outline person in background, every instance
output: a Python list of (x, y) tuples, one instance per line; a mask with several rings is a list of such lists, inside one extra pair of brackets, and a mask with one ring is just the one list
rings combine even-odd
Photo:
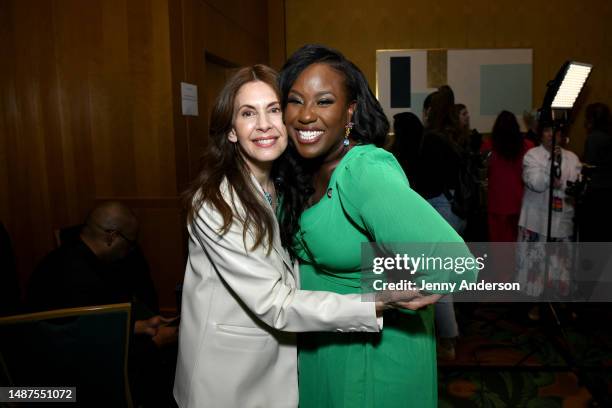
[(429, 183), (427, 177), (429, 173), (421, 171), (425, 164), (422, 163), (423, 155), (423, 148), (425, 144), (425, 130), (428, 125), (428, 116), (431, 110), (432, 99), (438, 93), (435, 91), (426, 96), (423, 102), (421, 117), (423, 128), (420, 139), (415, 151), (414, 155), (416, 159), (414, 164), (410, 170), (411, 176), (410, 183), (412, 188), (424, 197), (422, 192), (425, 190), (425, 186)]
[(540, 143), (540, 138), (538, 132), (538, 124), (537, 115), (538, 117), (537, 111), (523, 111), (523, 121), (525, 126), (527, 130), (524, 136), (525, 139), (531, 142), (534, 146), (538, 146)]
[(479, 153), (480, 151), (483, 140), (482, 135), (475, 129), (471, 129), (469, 112), (466, 105), (460, 103), (454, 105), (455, 113), (457, 117), (459, 127), (462, 133), (460, 140), (462, 140), (464, 144), (464, 148), (468, 149), (470, 152)]
[(485, 205), (485, 191), (484, 187), (486, 180), (486, 172), (484, 159), (481, 153), (481, 147), (483, 143), (483, 135), (476, 129), (472, 129), (470, 123), (470, 115), (467, 107), (463, 104), (459, 103), (454, 106), (455, 114), (462, 134), (459, 138), (463, 143), (462, 147), (463, 151), (463, 160), (462, 167), (469, 171), (469, 175), (474, 179), (474, 193), (476, 197), (472, 209), (465, 215), (466, 221), (466, 227), (462, 235), (466, 241), (481, 242), (487, 240), (487, 215)]
[[(61, 246), (50, 253), (40, 262), (30, 278), (26, 296), (27, 308), (31, 311), (36, 311), (136, 301), (135, 308), (137, 319), (135, 327), (135, 334), (150, 334), (154, 337), (160, 324), (167, 320), (158, 315), (157, 295), (150, 276), (149, 267), (137, 244), (139, 226), (138, 221), (132, 210), (120, 202), (108, 201), (98, 205), (91, 211), (77, 236), (67, 239)], [(163, 331), (177, 331), (176, 328)]]
[(431, 111), (432, 103), (433, 98), (437, 96), (435, 95), (439, 92), (435, 91), (427, 95), (423, 102), (422, 113), (421, 117), (422, 123), (425, 128), (429, 128), (428, 117)]
[(395, 156), (405, 173), (411, 185), (415, 185), (415, 176), (418, 164), (418, 154), (423, 135), (423, 126), (417, 116), (410, 112), (404, 112), (394, 115), (394, 121), (393, 126), (395, 138), (393, 144), (390, 149), (391, 153)]
[(130, 358), (130, 375), (135, 400), (146, 407), (171, 404), (170, 379), (175, 362), (172, 351), (165, 348), (176, 343), (178, 338), (177, 327), (168, 326), (173, 320), (159, 315), (157, 296), (149, 271), (149, 267), (137, 244), (139, 223), (132, 210), (120, 202), (106, 201), (98, 205), (91, 211), (78, 235), (66, 240), (40, 262), (30, 278), (26, 296), (26, 308), (31, 311), (39, 311), (97, 305), (132, 302), (135, 319), (134, 330), (134, 346)]
[[(426, 123), (415, 176), (416, 181), (415, 186), (416, 191), (427, 200), (454, 229), (458, 234), (462, 234), (466, 227), (466, 219), (455, 213), (452, 209), (452, 203), (459, 181), (459, 172), (463, 164), (462, 157), (465, 152), (465, 135), (461, 128), (455, 111), (454, 94), (450, 86), (443, 86), (430, 95), (430, 101), (426, 100), (428, 107), (424, 102), (424, 123)], [(436, 316), (435, 322), (438, 335), (438, 358), (445, 360), (454, 360), (456, 355), (455, 347), (459, 332), (452, 295), (435, 304)]]
[(584, 161), (589, 179), (582, 204), (579, 209), (580, 229), (579, 227), (580, 241), (587, 242), (606, 242), (611, 241), (612, 221), (610, 214), (610, 206), (612, 202), (612, 120), (609, 107), (602, 103), (594, 103), (587, 106), (585, 116), (585, 127), (587, 134), (584, 150)]
[(451, 210), (451, 203), (454, 192), (458, 185), (458, 175), (461, 164), (461, 157), (462, 149), (459, 141), (461, 134), (454, 111), (454, 96), (450, 87), (446, 86), (428, 96), (424, 103), (424, 118), (425, 128), (418, 156), (419, 162), (416, 172), (414, 189), (434, 207), (458, 233), (462, 234), (466, 221)]
[(470, 130), (470, 117), (469, 112), (466, 106), (466, 105), (458, 103), (454, 105), (456, 115), (457, 115), (460, 128)]
[[(568, 258), (553, 253), (547, 261), (543, 245), (548, 241), (547, 233), (549, 200), (550, 170), (553, 164), (554, 177), (551, 228), (551, 242), (571, 242), (574, 238), (574, 203), (572, 198), (566, 195), (567, 181), (576, 181), (581, 171), (581, 163), (574, 153), (561, 147), (561, 131), (555, 132), (556, 144), (555, 151), (551, 152), (553, 133), (552, 124), (540, 121), (540, 131), (541, 145), (528, 150), (523, 159), (523, 181), (525, 185), (518, 225), (519, 225), (518, 238), (519, 243), (525, 243), (518, 246), (517, 257), (518, 281), (525, 292), (532, 296), (539, 296), (546, 287), (553, 285), (561, 297), (570, 294), (570, 282)], [(535, 307), (529, 314), (534, 321), (540, 317)], [(546, 261), (552, 264), (546, 275)]]
[(487, 202), (489, 241), (496, 242), (515, 242), (518, 236), (518, 224), (523, 196), (523, 158), (526, 152), (534, 146), (532, 142), (524, 138), (520, 131), (519, 125), (514, 114), (508, 111), (502, 111), (497, 117), (492, 130), (491, 138), (484, 143), (482, 147), (483, 152), (490, 152), (490, 157), (488, 161), (488, 197)]

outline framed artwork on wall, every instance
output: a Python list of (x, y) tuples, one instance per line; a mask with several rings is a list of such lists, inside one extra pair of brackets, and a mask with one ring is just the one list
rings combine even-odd
[(439, 86), (447, 84), (453, 89), (456, 103), (461, 103), (467, 106), (471, 119), (471, 127), (477, 129), (482, 133), (490, 133), (496, 117), (500, 111), (507, 110), (516, 114), (522, 128), (524, 123), (520, 119), (524, 111), (533, 110), (532, 91), (533, 65), (533, 49), (409, 49), (405, 50), (376, 50), (376, 95), (391, 123), (394, 114), (405, 111), (411, 111), (421, 118), (423, 101), (428, 94), (435, 91)]

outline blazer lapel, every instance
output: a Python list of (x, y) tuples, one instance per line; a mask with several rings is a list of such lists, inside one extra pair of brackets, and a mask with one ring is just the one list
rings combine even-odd
[(289, 255), (287, 251), (282, 245), (280, 237), (279, 224), (273, 209), (267, 201), (263, 199), (264, 195), (264, 192), (261, 186), (253, 174), (251, 174), (252, 182), (258, 192), (262, 198), (262, 201), (264, 201), (266, 206), (272, 214), (275, 221), (274, 229), (273, 234), (273, 248), (275, 252), (279, 255), (289, 270), (294, 274), (293, 264), (290, 259)]
[(294, 270), (293, 269), (293, 265), (291, 261), (288, 253), (286, 249), (282, 246), (278, 229), (278, 224), (276, 224), (274, 234), (273, 244), (273, 248), (281, 258), (287, 267), (293, 275)]

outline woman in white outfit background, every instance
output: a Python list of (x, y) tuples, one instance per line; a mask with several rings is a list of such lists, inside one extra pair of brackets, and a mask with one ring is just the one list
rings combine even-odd
[[(581, 170), (581, 163), (574, 153), (561, 147), (561, 133), (557, 131), (555, 152), (551, 155), (553, 132), (552, 126), (545, 124), (540, 124), (542, 144), (527, 151), (523, 159), (523, 179), (525, 186), (519, 222), (518, 251), (517, 261), (518, 281), (525, 292), (530, 295), (537, 296), (541, 294), (545, 287), (552, 287), (560, 296), (567, 296), (571, 291), (569, 275), (572, 251), (568, 243), (574, 240), (574, 199), (565, 193), (568, 181), (576, 182)], [(554, 158), (555, 174), (553, 189), (553, 207), (551, 223), (551, 241), (556, 242), (553, 253), (547, 252), (544, 245), (547, 241), (550, 175), (551, 164)], [(549, 264), (548, 273), (546, 273), (546, 259), (547, 255)]]

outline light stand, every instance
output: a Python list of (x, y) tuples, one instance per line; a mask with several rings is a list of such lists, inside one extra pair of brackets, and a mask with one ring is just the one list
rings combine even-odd
[[(539, 121), (550, 121), (553, 133), (551, 151), (551, 163), (549, 183), (549, 198), (547, 230), (547, 241), (551, 243), (553, 190), (554, 188), (555, 170), (554, 154), (556, 146), (556, 132), (567, 124), (568, 120), (568, 115), (574, 107), (575, 102), (583, 87), (592, 69), (592, 65), (588, 64), (568, 61), (564, 63), (554, 79), (547, 84), (547, 89), (542, 106), (539, 111)], [(559, 162), (559, 172), (561, 164)]]
[[(552, 130), (551, 153), (551, 163), (549, 177), (547, 228), (547, 242), (552, 242), (552, 218), (554, 195), (554, 183), (556, 177), (561, 178), (561, 155), (557, 164), (555, 155), (557, 131), (561, 130), (568, 124), (568, 117), (592, 69), (592, 65), (583, 63), (566, 61), (562, 66), (553, 80), (547, 84), (547, 90), (542, 105), (539, 111), (539, 122), (550, 123)], [(550, 254), (547, 253), (545, 266), (544, 285), (548, 284), (550, 261)]]
[[(553, 242), (552, 231), (552, 221), (555, 178), (560, 178), (562, 162), (561, 158), (557, 161), (555, 156), (556, 140), (556, 133), (567, 125), (569, 115), (592, 69), (592, 65), (568, 61), (561, 67), (554, 80), (549, 82), (542, 106), (539, 111), (540, 115), (539, 121), (550, 123), (552, 128), (551, 157), (551, 163), (549, 177), (547, 233), (547, 243)], [(584, 384), (596, 400), (609, 402), (608, 397), (599, 385), (590, 384), (588, 377), (578, 365), (575, 357), (575, 353), (553, 304), (549, 300), (547, 303), (562, 339), (566, 346), (567, 350), (558, 350), (566, 362), (568, 366)], [(544, 280), (544, 294), (548, 285), (550, 264), (550, 245), (547, 244)], [(554, 342), (555, 337), (549, 333), (550, 340)]]

